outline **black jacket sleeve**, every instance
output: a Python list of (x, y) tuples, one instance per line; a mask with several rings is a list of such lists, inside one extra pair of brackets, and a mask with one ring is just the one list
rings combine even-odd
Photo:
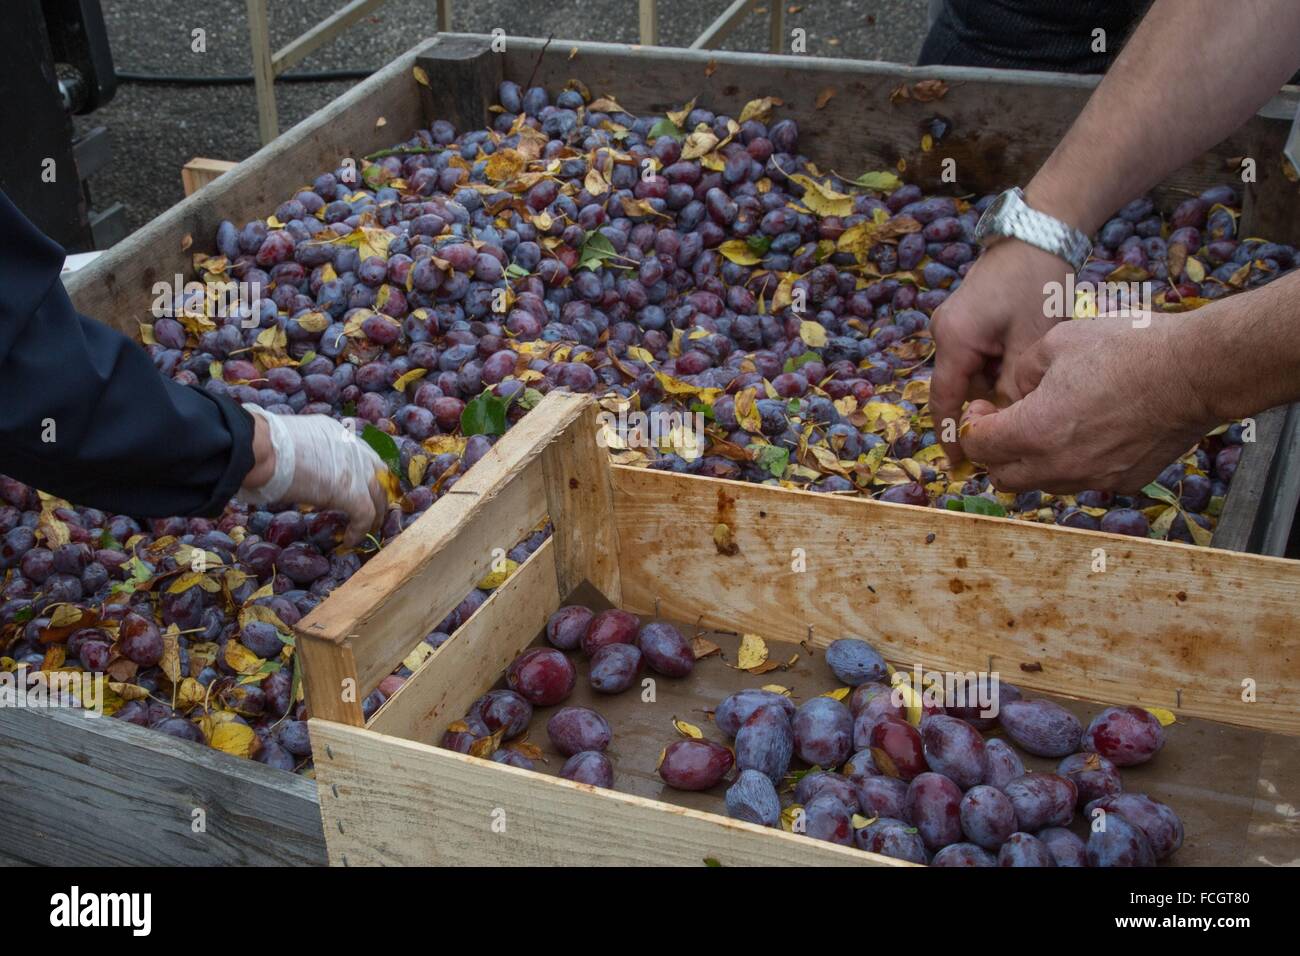
[(29, 222), (4, 194), (0, 192), (0, 472), (81, 505), (142, 517), (217, 515), (253, 465), (251, 417), (233, 401), (163, 378), (142, 348), (121, 333), (76, 312), (60, 280), (64, 251)]

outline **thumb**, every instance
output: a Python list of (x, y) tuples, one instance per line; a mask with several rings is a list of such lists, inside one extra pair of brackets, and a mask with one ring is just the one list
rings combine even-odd
[(1032, 451), (1028, 436), (1031, 432), (1027, 422), (1028, 408), (1023, 400), (1001, 409), (984, 400), (972, 403), (963, 419), (960, 431), (963, 450), (973, 460), (989, 468), (1025, 457)]

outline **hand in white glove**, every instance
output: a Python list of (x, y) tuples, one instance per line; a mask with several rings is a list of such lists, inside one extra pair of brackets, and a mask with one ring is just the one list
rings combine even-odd
[(255, 418), (254, 446), (255, 464), (236, 496), (241, 502), (262, 506), (278, 503), (307, 504), (321, 510), (339, 510), (348, 513), (349, 521), (343, 544), (352, 547), (379, 523), (386, 511), (387, 499), (376, 474), (386, 467), (375, 451), (344, 425), (325, 415), (276, 415), (249, 403), (242, 406)]

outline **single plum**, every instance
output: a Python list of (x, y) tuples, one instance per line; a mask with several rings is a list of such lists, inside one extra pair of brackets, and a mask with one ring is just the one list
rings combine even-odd
[(1078, 750), (1083, 730), (1081, 723), (1073, 714), (1052, 701), (1039, 699), (1007, 701), (1001, 708), (999, 723), (1013, 742), (1029, 753), (1045, 757), (1062, 757)]
[(1144, 708), (1130, 706), (1125, 708), (1113, 707), (1105, 709), (1092, 720), (1083, 735), (1081, 745), (1083, 750), (1097, 753), (1119, 767), (1133, 766), (1148, 761), (1163, 747), (1165, 740), (1164, 729), (1157, 718)]
[(688, 738), (669, 743), (661, 755), (658, 772), (662, 779), (671, 787), (682, 790), (706, 790), (716, 785), (732, 768), (734, 758), (730, 750), (714, 742), (702, 739)]
[(755, 770), (742, 770), (725, 794), (725, 803), (729, 817), (772, 828), (780, 822), (781, 804), (773, 782), (767, 775)]
[(506, 679), (511, 689), (521, 694), (527, 701), (535, 706), (549, 706), (562, 702), (572, 690), (576, 680), (576, 672), (571, 662), (560, 651), (550, 648), (533, 648), (523, 653), (512, 662), (507, 670)]
[(567, 757), (583, 751), (605, 751), (612, 738), (612, 731), (604, 717), (590, 708), (570, 706), (559, 709), (552, 715), (547, 724), (547, 734), (558, 752)]

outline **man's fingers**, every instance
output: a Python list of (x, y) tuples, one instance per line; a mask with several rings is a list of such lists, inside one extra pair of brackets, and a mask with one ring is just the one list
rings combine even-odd
[(1015, 390), (1009, 394), (1013, 401), (1020, 401), (1037, 388), (1048, 368), (1050, 361), (1046, 337), (1039, 339), (1019, 356), (1010, 370), (1010, 378)]
[(931, 381), (930, 402), (934, 413), (933, 419), (949, 461), (954, 465), (963, 459), (963, 446), (958, 442), (943, 441), (943, 436), (949, 431), (945, 426), (945, 420), (957, 421), (963, 404), (970, 390), (972, 380), (983, 368), (983, 358), (977, 353), (955, 343), (936, 350), (934, 370)]

